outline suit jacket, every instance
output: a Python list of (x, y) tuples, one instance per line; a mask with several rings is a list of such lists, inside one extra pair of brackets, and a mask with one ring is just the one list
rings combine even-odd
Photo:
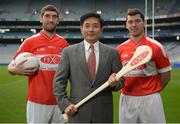
[[(109, 77), (112, 73), (117, 72), (121, 69), (121, 65), (120, 64), (118, 55), (115, 49), (101, 43), (99, 43), (99, 61), (98, 68), (96, 73), (96, 77), (94, 82), (91, 81), (86, 60), (85, 55), (84, 41), (75, 45), (69, 46), (70, 47), (64, 49), (62, 53), (60, 63), (57, 70), (54, 80), (54, 93), (57, 99), (58, 103), (58, 105), (63, 112), (67, 106), (71, 104), (75, 104), (77, 103), (88, 95), (108, 80)], [(71, 117), (70, 118), (70, 122), (77, 123), (91, 123), (89, 122), (98, 123), (112, 123), (113, 121), (113, 105), (112, 88), (108, 87), (79, 108), (77, 113), (76, 113)], [(67, 83), (68, 79), (70, 83), (70, 94), (68, 98), (66, 90)]]

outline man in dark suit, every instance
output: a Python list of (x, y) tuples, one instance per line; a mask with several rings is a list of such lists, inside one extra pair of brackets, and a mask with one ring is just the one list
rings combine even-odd
[[(118, 72), (121, 68), (116, 50), (99, 42), (100, 36), (103, 30), (103, 20), (98, 14), (94, 13), (88, 13), (80, 17), (80, 26), (81, 32), (84, 38), (83, 42), (71, 46), (63, 50), (61, 57), (61, 61), (58, 67), (54, 80), (54, 93), (57, 99), (59, 108), (70, 117), (70, 123), (113, 123), (113, 103), (112, 90), (116, 89), (119, 84), (119, 82), (110, 83), (110, 86), (94, 97), (78, 109), (74, 106), (77, 103), (100, 86), (105, 82), (106, 82), (111, 74)], [(70, 95), (68, 98), (66, 89), (67, 83), (68, 79), (70, 83)]]

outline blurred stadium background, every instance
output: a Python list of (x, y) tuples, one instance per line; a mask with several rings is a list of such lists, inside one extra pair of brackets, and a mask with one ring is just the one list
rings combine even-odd
[[(24, 77), (13, 77), (9, 75), (6, 70), (7, 65), (18, 48), (25, 38), (37, 33), (41, 30), (41, 25), (39, 22), (39, 17), (40, 10), (43, 6), (47, 4), (51, 4), (56, 5), (60, 12), (60, 19), (61, 21), (57, 29), (58, 34), (64, 37), (68, 40), (70, 44), (74, 44), (82, 41), (82, 36), (79, 29), (79, 19), (81, 15), (87, 12), (96, 12), (102, 15), (105, 21), (105, 28), (100, 41), (113, 47), (114, 47), (123, 42), (128, 38), (128, 33), (125, 27), (125, 17), (126, 13), (129, 8), (138, 8), (142, 10), (146, 16), (147, 21), (146, 32), (147, 35), (157, 40), (163, 44), (170, 58), (171, 63), (173, 67), (173, 75), (171, 83), (167, 90), (163, 91), (162, 95), (165, 102), (165, 110), (168, 122), (172, 122), (176, 123), (180, 121), (180, 102), (178, 102), (179, 98), (176, 94), (180, 89), (180, 84), (178, 84), (180, 80), (178, 74), (180, 71), (180, 50), (180, 0), (13, 0), (1, 0), (0, 3), (0, 99), (0, 122), (25, 122), (25, 98), (27, 90), (27, 86), (26, 81)], [(118, 122), (117, 118), (118, 104), (117, 106), (118, 101), (119, 93), (115, 95), (115, 114), (115, 122)], [(168, 108), (172, 107), (173, 109)]]

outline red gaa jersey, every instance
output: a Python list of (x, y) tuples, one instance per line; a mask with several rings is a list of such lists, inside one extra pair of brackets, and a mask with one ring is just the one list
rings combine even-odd
[(53, 105), (57, 104), (56, 101), (55, 97), (53, 93), (53, 78), (59, 62), (60, 62), (60, 54), (63, 49), (64, 48), (68, 46), (68, 42), (62, 37), (56, 34), (51, 38), (49, 38), (42, 30), (41, 32), (25, 40), (19, 49), (14, 57), (14, 58), (19, 54), (23, 52), (30, 52), (37, 56), (39, 60), (40, 65), (38, 70), (36, 74), (32, 76), (28, 76), (28, 97), (27, 97), (30, 101), (42, 104)]
[(141, 66), (131, 71), (124, 76), (125, 80), (125, 87), (121, 89), (121, 91), (123, 94), (136, 96), (140, 96), (150, 94), (157, 92), (159, 92), (162, 88), (160, 82), (159, 73), (163, 73), (171, 70), (171, 66), (167, 55), (163, 47), (160, 43), (155, 40), (149, 38), (144, 35), (141, 41), (137, 42), (132, 41), (132, 39), (129, 39), (120, 45), (116, 48), (118, 52), (120, 60), (123, 66), (130, 60), (134, 53), (137, 47), (142, 45), (146, 45), (152, 48), (153, 54), (151, 59), (148, 63)]

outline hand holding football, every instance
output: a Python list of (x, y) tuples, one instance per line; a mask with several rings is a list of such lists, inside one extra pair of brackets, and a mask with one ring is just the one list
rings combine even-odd
[(20, 53), (15, 59), (15, 64), (18, 64), (24, 61), (25, 61), (23, 64), (24, 68), (36, 67), (38, 70), (39, 65), (39, 61), (37, 57), (33, 54), (29, 52), (22, 52), (24, 53)]

